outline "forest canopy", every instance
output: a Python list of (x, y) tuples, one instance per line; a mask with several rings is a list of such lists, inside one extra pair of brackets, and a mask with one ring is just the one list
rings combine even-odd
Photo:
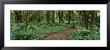
[(11, 11), (10, 15), (11, 19), (11, 40), (99, 40), (100, 38), (100, 11), (98, 10), (11, 10), (10, 13)]

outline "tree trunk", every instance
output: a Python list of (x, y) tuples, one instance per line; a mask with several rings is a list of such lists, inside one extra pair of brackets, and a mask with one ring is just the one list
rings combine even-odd
[(52, 11), (52, 23), (55, 23), (55, 11)]
[(50, 14), (49, 16), (50, 11), (46, 11), (46, 12), (47, 24), (50, 24)]
[(59, 16), (59, 22), (63, 22), (63, 11), (60, 11), (58, 12)]
[(68, 12), (68, 22), (69, 24), (71, 20), (71, 16), (72, 14), (71, 13), (73, 12), (69, 11)]

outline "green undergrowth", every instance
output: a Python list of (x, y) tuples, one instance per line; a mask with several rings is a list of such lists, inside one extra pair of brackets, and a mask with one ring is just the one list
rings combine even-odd
[[(12, 24), (13, 27), (11, 27), (11, 38), (12, 40), (41, 40), (41, 39), (44, 39), (45, 37), (48, 36), (48, 35), (56, 32), (59, 32), (68, 29), (73, 26), (73, 24), (65, 24), (65, 23), (54, 23), (54, 24), (51, 24), (50, 25), (45, 23), (37, 23), (37, 24), (31, 25), (32, 23), (29, 23), (28, 26), (25, 28), (25, 24), (24, 25), (22, 23), (19, 23), (19, 24)], [(25, 30), (26, 29), (26, 30)]]
[(69, 37), (68, 35), (68, 39), (71, 40), (100, 40), (100, 32), (98, 31), (100, 31), (98, 27), (95, 29), (82, 29), (78, 31), (74, 32), (71, 33)]

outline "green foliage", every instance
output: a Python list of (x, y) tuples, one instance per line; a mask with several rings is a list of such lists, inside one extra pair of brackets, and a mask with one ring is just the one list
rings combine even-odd
[(58, 25), (54, 26), (56, 25), (52, 26), (45, 24), (44, 24), (39, 26), (37, 25), (28, 25), (27, 30), (29, 31), (22, 31), (24, 30), (20, 28), (22, 27), (17, 27), (15, 24), (14, 28), (11, 29), (11, 34), (12, 32), (11, 37), (11, 39), (16, 40), (31, 40), (38, 39), (36, 40), (41, 39), (43, 39), (50, 34), (53, 34), (51, 33), (62, 31), (66, 29), (66, 27), (60, 26)]
[(100, 34), (99, 29), (91, 30), (83, 29), (81, 30), (80, 30), (76, 32), (72, 32), (68, 39), (71, 40), (99, 40), (100, 38)]
[[(82, 11), (62, 10), (64, 11), (60, 10), (54, 10), (56, 11), (52, 10), (12, 10), (10, 15), (11, 17), (11, 35), (10, 35), (12, 40), (36, 40), (43, 39), (49, 35), (53, 33), (58, 32), (65, 30), (67, 30), (71, 28), (75, 28), (74, 26), (80, 25), (83, 26), (84, 24), (84, 27), (89, 27), (85, 29), (81, 29), (81, 30), (76, 32), (72, 32), (69, 38), (69, 39), (82, 40), (86, 40), (84, 39), (91, 40), (100, 39), (99, 35), (100, 19), (100, 11)], [(94, 26), (95, 28), (95, 29), (91, 27)], [(90, 19), (90, 21), (87, 20)]]
[(68, 23), (70, 24), (61, 22), (57, 22), (53, 24), (52, 25), (56, 26), (54, 25), (59, 26), (60, 26), (64, 27), (69, 28), (75, 25), (74, 23)]
[(12, 39), (17, 40), (30, 40), (34, 39), (34, 35), (32, 34), (31, 30), (27, 32), (19, 31), (21, 32), (18, 31), (13, 33), (12, 38)]

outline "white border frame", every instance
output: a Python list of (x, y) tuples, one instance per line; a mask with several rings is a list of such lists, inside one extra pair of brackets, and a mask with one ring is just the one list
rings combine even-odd
[[(4, 31), (4, 41), (5, 39), (4, 43), (4, 46), (7, 47), (107, 47), (107, 5), (105, 4), (86, 4), (88, 5), (84, 4), (4, 4), (4, 23), (5, 21), (4, 26), (5, 24)], [(100, 19), (101, 23), (100, 24), (101, 28), (100, 26), (100, 40), (10, 40), (10, 10), (100, 10), (101, 13), (99, 14), (101, 14)]]

